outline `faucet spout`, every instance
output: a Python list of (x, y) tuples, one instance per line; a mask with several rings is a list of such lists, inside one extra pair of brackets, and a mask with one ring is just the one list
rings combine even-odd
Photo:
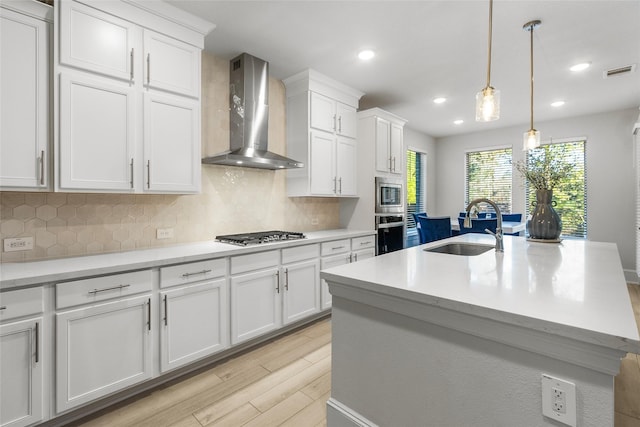
[(468, 205), (466, 209), (466, 213), (463, 225), (464, 228), (471, 228), (471, 224), (470, 213), (471, 208), (479, 203), (484, 202), (490, 204), (494, 209), (496, 213), (497, 217), (497, 223), (496, 232), (494, 233), (487, 229), (484, 231), (494, 236), (496, 240), (495, 248), (496, 252), (504, 252), (503, 238), (502, 223), (502, 216), (499, 208), (497, 204), (489, 199), (485, 198), (478, 198), (471, 201)]

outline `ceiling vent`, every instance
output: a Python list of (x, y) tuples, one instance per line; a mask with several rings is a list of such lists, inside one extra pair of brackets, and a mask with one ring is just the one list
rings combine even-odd
[(607, 79), (607, 78), (624, 75), (629, 74), (634, 72), (636, 67), (636, 64), (631, 64), (633, 65), (629, 65), (612, 69), (607, 70), (603, 72), (603, 78)]

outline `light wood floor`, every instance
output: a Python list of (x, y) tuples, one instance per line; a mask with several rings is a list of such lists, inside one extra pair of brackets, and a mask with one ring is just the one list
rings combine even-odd
[[(254, 427), (281, 426), (304, 427), (326, 426), (326, 401), (330, 395), (331, 321), (325, 319), (228, 360), (179, 382), (166, 385), (136, 399), (107, 409), (73, 424), (82, 427), (117, 426), (156, 427), (247, 426)], [(630, 354), (622, 361), (621, 370), (615, 381), (615, 427), (640, 427), (640, 355)], [(628, 285), (638, 325), (640, 330), (640, 286)]]

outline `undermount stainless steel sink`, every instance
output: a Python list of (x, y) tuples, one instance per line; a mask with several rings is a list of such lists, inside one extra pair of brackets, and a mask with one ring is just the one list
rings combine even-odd
[(493, 245), (478, 244), (470, 243), (448, 243), (446, 244), (425, 249), (423, 251), (449, 254), (453, 255), (470, 256), (474, 256), (479, 255), (485, 252), (495, 248)]

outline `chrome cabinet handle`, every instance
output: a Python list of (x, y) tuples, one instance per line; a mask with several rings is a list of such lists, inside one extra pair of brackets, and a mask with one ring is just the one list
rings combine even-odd
[(130, 286), (130, 284), (126, 284), (124, 285), (120, 285), (108, 288), (99, 289), (95, 289), (91, 291), (87, 292), (90, 294), (94, 294), (95, 295), (101, 292), (104, 292), (114, 290), (120, 290), (124, 288), (126, 288)]
[(44, 185), (44, 172), (45, 174), (44, 167), (44, 150), (41, 151), (40, 162), (40, 185)]
[(358, 260), (357, 254), (358, 253), (354, 254), (354, 262), (357, 262)]
[(352, 261), (352, 255), (350, 254), (347, 258), (347, 263), (351, 263)]
[(135, 159), (131, 158), (130, 165), (130, 172), (131, 176), (130, 181), (130, 186), (133, 190), (134, 186), (134, 160)]
[(340, 132), (342, 132), (341, 121), (341, 115), (338, 119), (338, 132), (342, 133)]
[(37, 321), (35, 324), (35, 363), (39, 363), (39, 324)]
[(337, 191), (337, 177), (334, 177), (333, 180), (333, 192), (336, 193)]
[(334, 113), (333, 118), (333, 130), (335, 131), (337, 130), (336, 121), (336, 117), (337, 117)]
[(164, 323), (166, 327), (168, 324), (168, 308), (167, 295), (164, 295), (164, 312), (165, 314), (164, 319)]
[(149, 298), (147, 303), (148, 305), (148, 312), (147, 310), (148, 318), (147, 323), (148, 331), (151, 331), (151, 298)]
[(339, 246), (337, 247), (332, 247), (332, 250), (336, 250), (343, 249), (346, 247), (344, 246)]
[(201, 271), (190, 273), (185, 273), (180, 277), (187, 278), (194, 275), (199, 275), (208, 273), (212, 271), (211, 269), (206, 269)]
[(0, 311), (8, 309), (7, 308), (7, 306), (0, 306)]
[(148, 160), (147, 165), (147, 188), (150, 189), (150, 160)]
[(275, 273), (277, 281), (276, 282), (276, 289), (277, 293), (280, 293), (280, 273), (279, 271), (275, 271), (277, 272)]
[(389, 171), (392, 171), (392, 157), (389, 157)]
[(134, 48), (131, 48), (130, 57), (131, 64), (130, 73), (130, 79), (133, 83), (134, 77)]
[(395, 172), (396, 170), (396, 159), (397, 158), (393, 157), (393, 167), (392, 171)]
[(150, 84), (150, 53), (148, 53), (147, 58), (147, 84)]
[(342, 178), (340, 177), (338, 181), (339, 181), (339, 193), (342, 194)]
[(361, 247), (363, 245), (368, 245), (373, 243), (369, 241), (365, 242), (360, 242)]
[(288, 269), (289, 268), (285, 269), (285, 290), (289, 291), (289, 282)]

